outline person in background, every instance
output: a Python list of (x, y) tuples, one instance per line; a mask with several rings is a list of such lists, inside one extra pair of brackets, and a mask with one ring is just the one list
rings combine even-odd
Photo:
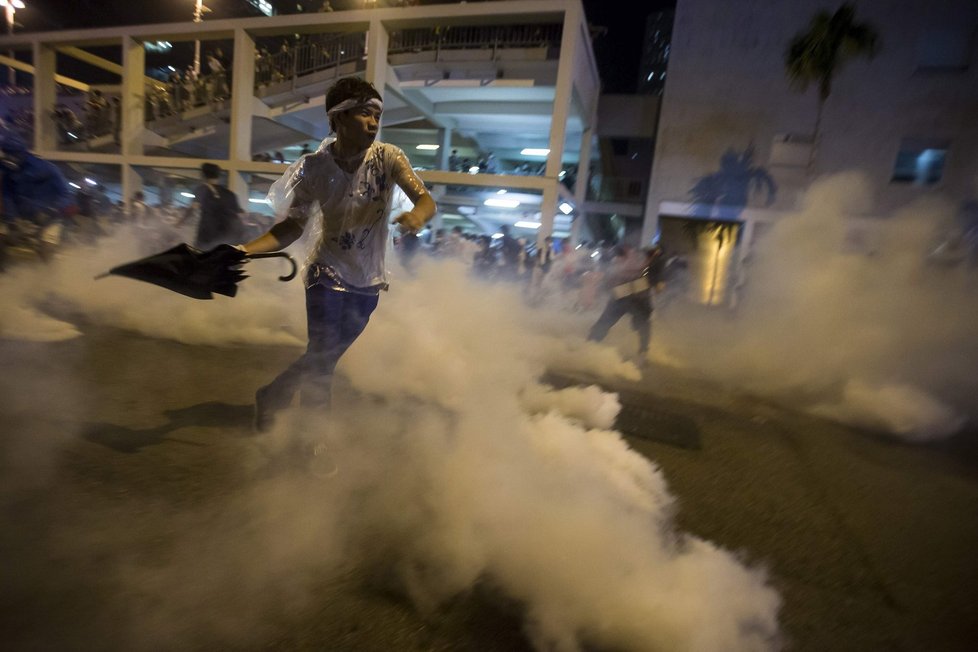
[(2, 178), (0, 190), (5, 231), (22, 231), (26, 229), (10, 229), (14, 222), (21, 220), (29, 226), (29, 230), (37, 233), (38, 253), (42, 260), (49, 260), (51, 251), (60, 243), (65, 221), (74, 223), (74, 217), (77, 213), (77, 206), (66, 179), (56, 165), (33, 154), (19, 137), (8, 132), (0, 135), (0, 146)]
[(134, 193), (130, 211), (132, 223), (136, 226), (143, 228), (147, 228), (151, 226), (151, 218), (152, 210), (150, 206), (146, 203), (143, 191), (138, 191)]
[(642, 365), (646, 364), (651, 335), (651, 319), (653, 311), (653, 292), (660, 292), (664, 286), (662, 279), (662, 249), (658, 245), (645, 252), (639, 252), (627, 244), (614, 249), (612, 260), (604, 280), (609, 296), (606, 306), (588, 334), (588, 340), (601, 342), (612, 328), (625, 315), (630, 315), (632, 327), (639, 336), (638, 363)]
[(379, 293), (388, 287), (386, 260), (391, 223), (388, 219), (395, 185), (403, 191), (414, 207), (393, 219), (404, 234), (416, 234), (436, 213), (436, 204), (403, 151), (395, 146), (376, 140), (383, 108), (381, 96), (372, 84), (354, 76), (335, 81), (325, 96), (326, 118), (336, 139), (293, 164), (273, 187), (269, 198), (282, 197), (277, 209), (285, 216), (265, 234), (239, 247), (247, 254), (281, 251), (299, 239), (311, 222), (315, 225), (316, 236), (305, 274), (308, 347), (301, 357), (256, 393), (254, 427), (263, 432), (272, 426), (276, 413), (290, 405), (297, 391), (302, 405), (321, 409), (330, 407), (333, 374), (341, 357), (364, 330), (379, 301)]
[(199, 221), (193, 246), (204, 250), (212, 248), (218, 244), (235, 242), (240, 233), (243, 214), (236, 195), (219, 183), (221, 169), (214, 163), (205, 163), (200, 167), (204, 182), (196, 188), (193, 200), (175, 226), (181, 226), (195, 214), (199, 213)]

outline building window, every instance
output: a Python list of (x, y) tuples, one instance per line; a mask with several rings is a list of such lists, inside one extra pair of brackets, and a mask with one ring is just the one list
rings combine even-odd
[(933, 185), (940, 182), (943, 175), (948, 146), (947, 141), (924, 141), (916, 139), (903, 139), (896, 158), (891, 183), (909, 183), (917, 185)]

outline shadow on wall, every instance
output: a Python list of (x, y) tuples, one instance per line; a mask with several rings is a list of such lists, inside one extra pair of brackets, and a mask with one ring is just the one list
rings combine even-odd
[(753, 164), (754, 146), (750, 145), (743, 152), (739, 153), (731, 147), (727, 149), (721, 157), (717, 171), (697, 179), (688, 193), (695, 204), (710, 206), (710, 212), (707, 217), (717, 217), (726, 220), (737, 220), (748, 202), (752, 191), (767, 191), (765, 206), (770, 206), (777, 197), (777, 186), (773, 178), (766, 169)]
[(694, 215), (684, 220), (682, 229), (689, 240), (693, 262), (690, 267), (692, 286), (696, 289), (695, 300), (706, 305), (722, 305), (728, 298), (731, 281), (733, 276), (734, 254), (743, 230), (740, 217), (754, 192), (766, 192), (765, 206), (770, 206), (776, 198), (777, 186), (769, 171), (753, 164), (754, 148), (751, 144), (741, 153), (730, 147), (721, 156), (718, 170), (697, 179), (688, 194), (695, 207)]

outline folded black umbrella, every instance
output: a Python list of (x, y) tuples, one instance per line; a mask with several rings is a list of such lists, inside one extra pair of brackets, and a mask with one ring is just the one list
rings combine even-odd
[(291, 263), (291, 273), (278, 278), (282, 281), (288, 281), (295, 277), (297, 268), (294, 258), (283, 252), (248, 254), (230, 245), (225, 244), (203, 251), (183, 243), (167, 250), (132, 262), (117, 266), (96, 278), (103, 278), (109, 275), (116, 275), (151, 283), (195, 299), (212, 299), (214, 293), (232, 297), (236, 295), (238, 283), (248, 277), (239, 269), (243, 263), (251, 259), (278, 257), (284, 258)]

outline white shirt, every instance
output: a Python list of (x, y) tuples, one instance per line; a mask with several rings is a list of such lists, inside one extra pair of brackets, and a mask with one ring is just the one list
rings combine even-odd
[(370, 288), (387, 285), (386, 254), (390, 240), (390, 212), (394, 190), (397, 184), (422, 192), (425, 187), (400, 148), (376, 140), (368, 149), (355, 172), (347, 173), (338, 166), (327, 142), (317, 152), (302, 157), (285, 175), (292, 175), (288, 187), (293, 197), (292, 206), (309, 205), (304, 215), (294, 215), (304, 228), (311, 218), (318, 228), (309, 262), (328, 267), (344, 283), (357, 288)]

